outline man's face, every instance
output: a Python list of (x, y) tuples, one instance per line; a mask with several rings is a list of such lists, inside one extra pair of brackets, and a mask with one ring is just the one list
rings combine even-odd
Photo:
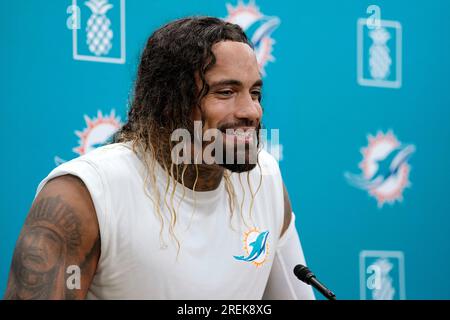
[[(213, 45), (212, 50), (216, 58), (216, 64), (204, 75), (209, 87), (209, 92), (202, 100), (200, 107), (193, 110), (193, 120), (203, 121), (203, 131), (210, 129), (219, 129), (222, 133), (224, 158), (222, 166), (235, 172), (241, 172), (250, 170), (255, 167), (254, 161), (249, 161), (249, 153), (257, 149), (250, 146), (256, 146), (256, 133), (259, 128), (262, 115), (262, 109), (259, 101), (261, 96), (262, 83), (255, 54), (251, 48), (245, 43), (230, 41), (223, 41)], [(229, 152), (234, 152), (233, 163), (227, 163), (225, 156)], [(245, 158), (245, 164), (238, 164), (237, 158)]]

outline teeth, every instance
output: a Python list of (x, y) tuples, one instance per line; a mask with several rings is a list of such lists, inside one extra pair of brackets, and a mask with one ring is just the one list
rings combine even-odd
[(253, 133), (251, 130), (246, 131), (240, 130), (233, 130), (235, 131), (231, 131), (227, 132), (227, 134), (234, 135), (238, 137), (251, 137)]

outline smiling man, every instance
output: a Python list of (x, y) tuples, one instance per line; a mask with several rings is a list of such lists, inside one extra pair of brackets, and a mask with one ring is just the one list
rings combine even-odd
[[(13, 299), (314, 299), (311, 288), (298, 281), (293, 274), (294, 265), (305, 262), (288, 196), (276, 161), (258, 144), (262, 115), (261, 98), (262, 83), (257, 62), (251, 44), (240, 27), (212, 17), (196, 17), (177, 20), (162, 27), (149, 38), (140, 63), (128, 121), (115, 137), (115, 142), (61, 165), (52, 171), (39, 185), (35, 199), (18, 240), (12, 263), (6, 298)], [(221, 133), (215, 137), (223, 156), (215, 155), (216, 163), (198, 162), (195, 151), (189, 158), (191, 162), (176, 163), (172, 151), (176, 143), (172, 134), (178, 129), (186, 129), (195, 140), (195, 123), (201, 123), (201, 134), (213, 129)], [(202, 143), (202, 151), (208, 144)]]

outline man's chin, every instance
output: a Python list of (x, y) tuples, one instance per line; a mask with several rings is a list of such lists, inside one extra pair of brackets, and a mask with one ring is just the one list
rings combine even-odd
[(255, 168), (256, 166), (256, 164), (228, 164), (224, 163), (226, 164), (219, 164), (226, 169), (230, 170), (231, 172), (240, 173), (249, 171)]

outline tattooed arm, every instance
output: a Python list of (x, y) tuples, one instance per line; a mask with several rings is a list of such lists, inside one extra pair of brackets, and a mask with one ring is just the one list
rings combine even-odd
[(99, 228), (94, 207), (89, 193), (83, 182), (75, 176), (65, 175), (48, 181), (34, 201), (18, 239), (13, 257), (5, 299), (84, 299), (95, 272), (100, 254), (100, 243)]

